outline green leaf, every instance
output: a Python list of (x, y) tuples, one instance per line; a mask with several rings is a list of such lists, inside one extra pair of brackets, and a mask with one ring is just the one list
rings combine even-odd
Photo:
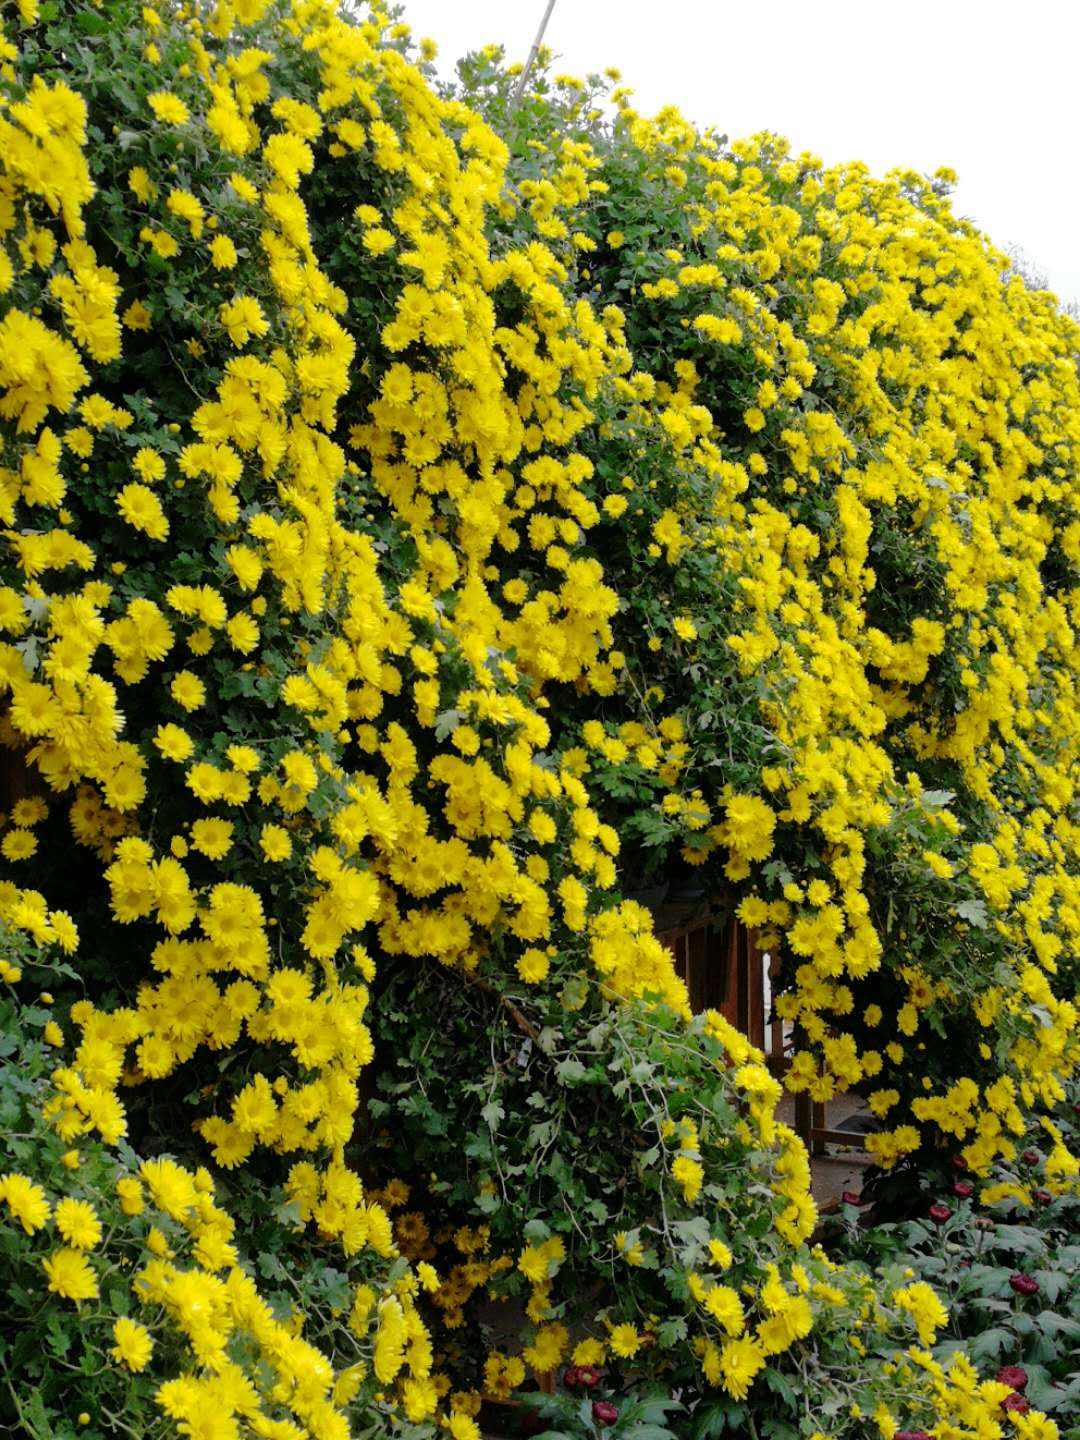
[(701, 1407), (695, 1414), (694, 1423), (689, 1436), (689, 1440), (713, 1440), (723, 1432), (726, 1426), (726, 1406), (712, 1404)]
[(923, 790), (921, 797), (922, 804), (929, 808), (945, 808), (955, 799), (955, 792), (948, 790)]
[(1044, 1310), (1035, 1317), (1035, 1325), (1045, 1333), (1061, 1334), (1074, 1338), (1080, 1337), (1080, 1322), (1048, 1310)]
[(1013, 1338), (1009, 1330), (999, 1327), (993, 1327), (972, 1338), (968, 1345), (969, 1354), (973, 1360), (995, 1359), (1001, 1355), (1004, 1348)]
[(795, 1407), (797, 1403), (797, 1395), (795, 1389), (787, 1378), (778, 1371), (770, 1367), (765, 1373), (764, 1378), (768, 1388), (781, 1398), (790, 1407)]
[(578, 1084), (584, 1079), (587, 1073), (587, 1069), (581, 1061), (574, 1057), (567, 1057), (556, 1066), (556, 1076), (561, 1084), (571, 1086)]
[(496, 1130), (499, 1124), (505, 1117), (505, 1108), (496, 1100), (492, 1100), (483, 1106), (480, 1113), (492, 1131)]
[(435, 724), (435, 738), (441, 743), (448, 739), (465, 717), (464, 712), (454, 709), (449, 709), (437, 714)]
[(959, 918), (965, 920), (977, 928), (984, 929), (988, 926), (988, 916), (984, 901), (977, 899), (971, 899), (959, 903), (955, 908), (955, 912)]

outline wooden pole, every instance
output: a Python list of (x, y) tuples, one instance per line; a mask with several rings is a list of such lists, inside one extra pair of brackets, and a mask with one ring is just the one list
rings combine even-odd
[(510, 110), (514, 110), (520, 102), (528, 76), (538, 54), (549, 21), (555, 5), (555, 0), (547, 0), (546, 8), (529, 54), (511, 98)]

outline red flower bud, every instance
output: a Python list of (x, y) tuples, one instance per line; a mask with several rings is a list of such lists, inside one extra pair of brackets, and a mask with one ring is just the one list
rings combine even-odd
[(1053, 1196), (1051, 1192), (1042, 1188), (1033, 1190), (1033, 1197), (1038, 1204), (1043, 1205), (1049, 1204), (1053, 1200)]
[(1039, 1292), (1039, 1283), (1034, 1277), (1021, 1272), (1017, 1272), (1010, 1276), (1009, 1281), (1010, 1286), (1017, 1295), (1026, 1296), (1031, 1296)]
[(1022, 1153), (1020, 1157), (1025, 1164), (1031, 1166), (1037, 1165), (1042, 1158), (1039, 1151), (1033, 1148), (1028, 1148)]
[(954, 1194), (961, 1199), (967, 1199), (971, 1197), (974, 1192), (974, 1187), (972, 1183), (967, 1181), (956, 1181), (952, 1188)]
[(1014, 1391), (1022, 1391), (1026, 1388), (1028, 1381), (1027, 1372), (1021, 1367), (1013, 1365), (1007, 1365), (1000, 1368), (996, 1377), (998, 1382), (1007, 1385)]
[(953, 1167), (959, 1171), (963, 1171), (967, 1169), (967, 1163), (962, 1155), (953, 1155), (951, 1162)]
[(595, 1401), (592, 1406), (593, 1419), (601, 1426), (613, 1425), (618, 1418), (618, 1411), (615, 1405), (606, 1401)]
[(942, 1202), (937, 1202), (930, 1207), (928, 1214), (935, 1224), (942, 1225), (949, 1219), (952, 1213), (950, 1207)]
[(1016, 1414), (1026, 1414), (1031, 1408), (1030, 1403), (1026, 1397), (1018, 1393), (1014, 1392), (1004, 1398), (1001, 1407), (1004, 1411)]
[(854, 1206), (860, 1206), (864, 1203), (860, 1192), (856, 1192), (846, 1190), (842, 1192), (842, 1199), (843, 1203)]
[(894, 1433), (893, 1440), (930, 1440), (929, 1433), (921, 1430), (915, 1430), (903, 1431), (899, 1430)]

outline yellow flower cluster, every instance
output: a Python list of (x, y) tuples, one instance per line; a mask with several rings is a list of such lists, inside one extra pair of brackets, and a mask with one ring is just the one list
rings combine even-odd
[[(904, 802), (893, 757), (906, 752), (927, 768), (949, 762), (963, 785), (996, 816), (993, 842), (956, 846), (1010, 945), (1011, 991), (987, 985), (977, 1018), (991, 1028), (1003, 1010), (1022, 1020), (1004, 1060), (1014, 1075), (1005, 1088), (1021, 1104), (1055, 1103), (1076, 1056), (1076, 1006), (1053, 995), (1046, 979), (1078, 944), (1077, 830), (1070, 808), (1075, 792), (1078, 591), (1054, 593), (1043, 579), (1053, 544), (1073, 545), (1078, 455), (1075, 328), (1016, 278), (1003, 286), (995, 256), (911, 175), (876, 181), (860, 166), (823, 172), (808, 156), (792, 161), (761, 136), (722, 159), (690, 133), (675, 142), (709, 178), (695, 225), (697, 246), (730, 236), (761, 293), (731, 288), (730, 266), (669, 263), (670, 284), (708, 338), (735, 344), (734, 331), (713, 335), (717, 325), (736, 325), (770, 376), (744, 420), (752, 433), (773, 413), (787, 473), (775, 494), (726, 461), (715, 434), (696, 450), (728, 496), (712, 537), (730, 571), (744, 578), (741, 628), (729, 641), (745, 674), (777, 676), (776, 695), (762, 713), (788, 759), (761, 771), (765, 799), (733, 797), (707, 837), (728, 851), (727, 876), (739, 880), (770, 854), (773, 819), (807, 827), (831, 874), (770, 902), (744, 901), (744, 916), (796, 956), (795, 986), (777, 1008), (815, 1044), (797, 1057), (793, 1085), (822, 1100), (878, 1073), (882, 1062), (872, 1046), (858, 1053), (844, 1026), (853, 982), (876, 970), (897, 939), (872, 920), (866, 883), (868, 839)], [(916, 615), (902, 640), (879, 629), (872, 541), (880, 513), (914, 514), (932, 541), (950, 617), (949, 650), (961, 655), (962, 700), (948, 713), (926, 674), (947, 643), (943, 623)], [(958, 1136), (970, 1165), (982, 1171), (1019, 1130), (1014, 1100), (1003, 1106), (991, 1085), (956, 1109), (954, 1092), (915, 1103), (915, 1116)], [(868, 440), (860, 450), (828, 409), (793, 405), (825, 369), (843, 378)], [(934, 1000), (954, 998), (946, 979), (939, 994), (924, 983), (900, 1011), (891, 1064), (908, 1063), (927, 1039), (920, 1015)], [(794, 519), (802, 499), (829, 487), (836, 519), (827, 541)], [(916, 1143), (917, 1131), (911, 1125), (870, 1140), (886, 1163)], [(768, 302), (782, 288), (795, 302), (812, 346)], [(929, 851), (923, 861), (940, 880), (953, 875), (951, 861)], [(946, 840), (962, 828), (947, 809), (935, 816)], [(634, 123), (646, 148), (665, 148), (644, 121)], [(770, 195), (768, 173), (785, 183)]]
[[(206, 1050), (276, 1046), (282, 1068), (255, 1073), (198, 1126), (219, 1166), (240, 1166), (256, 1147), (319, 1157), (293, 1164), (287, 1184), (300, 1213), (351, 1255), (397, 1256), (389, 1218), (343, 1162), (372, 1045), (363, 1020), (373, 962), (352, 937), (376, 921), (381, 949), (475, 968), (497, 920), (523, 941), (546, 943), (556, 924), (587, 934), (598, 972), (615, 996), (658, 992), (685, 1010), (685, 993), (639, 906), (591, 914), (590, 885), (614, 882), (615, 833), (602, 827), (574, 770), (536, 763), (549, 727), (517, 693), (519, 673), (614, 686), (614, 670), (600, 661), (617, 601), (594, 562), (573, 561), (567, 549), (599, 517), (579, 493), (588, 462), (558, 458), (589, 419), (587, 400), (610, 370), (628, 365), (619, 324), (561, 299), (559, 263), (539, 249), (491, 260), (482, 241), (485, 212), (499, 197), (503, 148), (475, 118), (440, 100), (372, 25), (346, 25), (328, 5), (300, 3), (278, 35), (287, 50), (299, 34), (319, 76), (319, 110), (281, 98), (266, 136), (252, 117), (267, 93), (264, 52), (244, 48), (224, 6), (208, 27), (193, 15), (172, 30), (188, 57), (177, 74), (186, 98), (164, 89), (148, 96), (144, 133), (201, 126), (225, 186), (177, 190), (150, 159), (127, 170), (127, 203), (146, 255), (146, 279), (128, 294), (84, 239), (93, 191), (85, 162), (86, 101), (63, 83), (35, 83), (24, 102), (8, 104), (1, 178), (10, 306), (0, 330), (0, 405), (17, 458), (2, 474), (14, 588), (3, 591), (1, 665), (8, 739), (67, 809), (73, 836), (100, 857), (113, 922), (149, 934), (131, 1004), (106, 1011), (85, 999), (70, 1012), (81, 1033), (71, 1063), (58, 1070), (51, 1120), (67, 1143), (94, 1134), (113, 1145), (126, 1133), (120, 1082), (161, 1080)], [(371, 535), (350, 525), (341, 487), (360, 473), (333, 438), (355, 351), (339, 320), (347, 300), (320, 270), (299, 185), (322, 127), (334, 128), (334, 157), (371, 139), (376, 164), (406, 186), (390, 218), (404, 264), (418, 277), (404, 286), (381, 337), (391, 354), (422, 343), (446, 361), (423, 372), (391, 365), (365, 423), (351, 428), (418, 559), (390, 599)], [(186, 346), (197, 360), (217, 327), (223, 362), (206, 398), (139, 451), (114, 494), (117, 562), (82, 538), (84, 496), (66, 478), (100, 462), (113, 469), (142, 400), (120, 407), (92, 388), (97, 370), (120, 354), (121, 320), (135, 334), (155, 325), (150, 275), (212, 234), (258, 255), (258, 296), (237, 288)], [(220, 1262), (195, 1278), (161, 1256), (141, 1273), (136, 1290), (172, 1315), (208, 1374), (238, 1324), (267, 1346), (261, 1301), (235, 1266), (226, 1224), (197, 1239)], [(431, 1413), (430, 1348), (413, 1309), (392, 1294), (375, 1300), (375, 1372), (416, 1421)], [(297, 633), (256, 743), (222, 742), (200, 718), (220, 706), (223, 673), (248, 686), (269, 679), (266, 627)], [(483, 584), (493, 543), (509, 543), (516, 524), (547, 551), (555, 582), (499, 610)], [(221, 1376), (171, 1383), (159, 1395), (164, 1410), (189, 1428), (208, 1407), (243, 1408)], [(11, 922), (74, 945), (74, 926), (39, 895), (6, 895)], [(176, 580), (151, 548), (192, 524), (206, 534), (206, 565)], [(451, 745), (420, 773), (416, 743), (386, 703), (407, 696), (417, 738), (452, 711)], [(324, 1402), (327, 1369), (298, 1342), (281, 1360), (312, 1404)], [(50, 1285), (73, 1300), (96, 1286), (75, 1247), (49, 1260)], [(11, 859), (28, 856), (47, 804), (35, 798), (18, 810), (4, 843)], [(161, 1171), (158, 1202), (182, 1221), (197, 1203), (181, 1170)], [(536, 328), (500, 331), (489, 295), (513, 285)], [(569, 864), (552, 895), (550, 852), (563, 825), (573, 833)], [(401, 134), (379, 117), (379, 94), (410, 117)], [(149, 814), (170, 793), (171, 833), (151, 832)], [(291, 861), (289, 898), (277, 898), (276, 867)], [(575, 516), (557, 523), (540, 508), (557, 497)], [(323, 639), (308, 641), (298, 620), (318, 621)], [(524, 378), (515, 395), (505, 383), (508, 367)], [(353, 1321), (364, 1330), (362, 1286)]]
[[(686, 472), (651, 509), (637, 480), (626, 478), (602, 505), (671, 568), (670, 596), (687, 594), (687, 557), (712, 552), (734, 593), (724, 644), (737, 665), (768, 746), (739, 762), (757, 765), (757, 793), (722, 785), (723, 770), (694, 770), (694, 744), (663, 746), (665, 695), (655, 685), (645, 694), (652, 725), (584, 723), (590, 763), (636, 763), (670, 787), (661, 813), (680, 820), (691, 865), (719, 856), (725, 878), (741, 886), (740, 918), (785, 958), (787, 984), (776, 1009), (802, 1039), (789, 1082), (820, 1101), (862, 1083), (883, 1115), (891, 1077), (918, 1066), (951, 1014), (965, 1014), (991, 1079), (954, 1074), (870, 1145), (890, 1165), (936, 1129), (956, 1139), (974, 1170), (1011, 1151), (1020, 1107), (1057, 1103), (1078, 1056), (1077, 1009), (1069, 980), (1080, 941), (1076, 796), (1079, 557), (1077, 327), (1047, 293), (1032, 291), (974, 229), (951, 215), (943, 184), (900, 171), (879, 181), (859, 164), (831, 169), (766, 134), (728, 146), (668, 109), (647, 120), (620, 91), (611, 169), (588, 169), (612, 216), (634, 221), (649, 238), (630, 259), (622, 241), (580, 263), (579, 283), (628, 288), (642, 314), (635, 372), (615, 378), (638, 435), (636, 455), (666, 439)], [(909, 844), (900, 858), (904, 886), (922, 884), (925, 907), (952, 908), (940, 954), (921, 970), (911, 963), (912, 935), (894, 921), (879, 851), (907, 824), (933, 835), (933, 846)], [(862, 993), (894, 995), (892, 974), (901, 977), (896, 1029), (877, 1044)], [(701, 673), (709, 664), (694, 614), (667, 619)], [(588, 130), (588, 100), (552, 110), (552, 129)], [(621, 162), (643, 167), (642, 187), (627, 198), (615, 193)], [(592, 223), (581, 201), (564, 200), (565, 225)], [(555, 194), (563, 162), (553, 145), (543, 161)], [(735, 414), (732, 392), (761, 375)], [(550, 222), (524, 191), (538, 234)], [(630, 657), (648, 684), (649, 656)], [(716, 600), (702, 591), (694, 600), (704, 613)]]

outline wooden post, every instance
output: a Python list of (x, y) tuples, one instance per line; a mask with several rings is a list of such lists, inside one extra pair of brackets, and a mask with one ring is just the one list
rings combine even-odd
[(555, 5), (555, 0), (548, 0), (546, 8), (527, 59), (511, 97), (510, 107), (511, 111), (515, 110), (522, 97), (526, 82), (539, 51), (548, 24)]
[(795, 1100), (795, 1130), (807, 1149), (808, 1153), (812, 1153), (811, 1145), (812, 1115), (812, 1103), (806, 1090), (796, 1093)]
[(753, 1044), (761, 1051), (765, 1051), (765, 1009), (763, 956), (758, 947), (756, 933), (740, 925), (743, 932), (746, 959), (745, 970), (748, 999), (747, 1010), (747, 1034)]
[(770, 1061), (774, 1070), (784, 1068), (785, 1060), (784, 1049), (783, 1020), (777, 1015), (775, 1006), (776, 994), (776, 983), (779, 977), (780, 961), (778, 954), (774, 953), (770, 956), (769, 974), (770, 978)]
[(812, 1111), (811, 1142), (811, 1155), (822, 1155), (826, 1153), (825, 1135), (826, 1131), (826, 1106), (824, 1102), (813, 1102)]
[(36, 771), (32, 772), (25, 763), (25, 755), (23, 751), (4, 747), (0, 749), (0, 811), (8, 811), (16, 801), (44, 788)]

